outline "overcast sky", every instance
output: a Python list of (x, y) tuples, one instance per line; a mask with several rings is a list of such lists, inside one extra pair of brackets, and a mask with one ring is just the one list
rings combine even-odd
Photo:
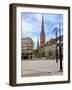
[(61, 28), (62, 32), (60, 33), (63, 33), (63, 15), (61, 14), (52, 14), (46, 13), (48, 14), (38, 13), (32, 13), (22, 12), (21, 15), (21, 27), (22, 25), (21, 29), (22, 27), (21, 33), (21, 37), (31, 37), (33, 39), (34, 43), (34, 48), (38, 47), (37, 46), (37, 39), (40, 39), (41, 26), (42, 22), (42, 15), (44, 18), (44, 26), (46, 41), (47, 41), (52, 38), (55, 38), (55, 32), (53, 32), (53, 31), (55, 27), (59, 28), (59, 21), (61, 24)]

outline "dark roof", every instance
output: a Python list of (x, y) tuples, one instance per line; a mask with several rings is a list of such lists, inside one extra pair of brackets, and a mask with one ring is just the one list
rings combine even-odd
[(46, 42), (45, 46), (51, 45), (55, 43), (56, 43), (56, 39), (57, 39), (57, 42), (60, 38), (61, 36), (61, 41), (63, 41), (63, 35), (58, 37), (57, 38), (52, 38), (48, 41)]

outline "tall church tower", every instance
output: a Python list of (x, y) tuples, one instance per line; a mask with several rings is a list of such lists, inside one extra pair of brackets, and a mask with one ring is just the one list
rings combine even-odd
[(40, 35), (40, 47), (43, 47), (45, 44), (45, 38), (44, 25), (44, 17), (42, 15), (42, 22)]

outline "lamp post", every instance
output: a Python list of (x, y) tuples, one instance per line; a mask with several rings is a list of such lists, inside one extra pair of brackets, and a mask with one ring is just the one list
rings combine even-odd
[[(58, 61), (58, 51), (57, 47), (59, 46), (59, 52), (60, 64), (60, 71), (63, 71), (62, 62), (62, 49), (61, 36), (61, 23), (59, 21), (59, 29), (57, 29), (57, 26), (54, 30), (55, 33), (56, 31), (56, 64)], [(59, 33), (59, 42), (57, 39), (58, 31)]]
[(63, 71), (62, 62), (62, 52), (61, 39), (61, 23), (59, 23), (59, 52), (60, 64), (60, 71)]

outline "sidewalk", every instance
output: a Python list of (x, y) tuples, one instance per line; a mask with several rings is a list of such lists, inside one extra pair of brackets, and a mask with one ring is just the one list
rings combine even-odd
[(55, 60), (22, 60), (21, 67), (21, 73), (22, 77), (25, 76), (23, 77), (36, 76), (47, 76), (58, 75), (62, 75), (63, 73), (64, 72), (59, 72), (60, 68), (59, 65), (60, 67), (59, 62), (57, 64)]

